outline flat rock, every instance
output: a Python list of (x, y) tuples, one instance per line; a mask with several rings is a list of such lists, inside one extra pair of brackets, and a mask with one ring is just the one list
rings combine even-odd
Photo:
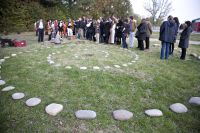
[(11, 57), (9, 56), (5, 56), (4, 59), (9, 59)]
[(110, 69), (112, 67), (108, 66), (103, 67), (106, 69)]
[(52, 53), (52, 55), (55, 55), (57, 53)]
[(67, 66), (64, 68), (68, 69), (72, 69), (72, 67), (71, 66)]
[(133, 113), (131, 112), (126, 110), (120, 109), (121, 110), (117, 110), (113, 112), (113, 115), (114, 119), (118, 120), (123, 121), (127, 120), (133, 117)]
[(92, 119), (96, 118), (96, 112), (89, 110), (79, 110), (75, 112), (75, 116), (80, 119)]
[(45, 110), (47, 114), (48, 113), (50, 115), (55, 116), (60, 112), (63, 110), (63, 105), (55, 103), (53, 103), (51, 104), (47, 106), (46, 106)]
[(62, 65), (60, 64), (55, 64), (55, 67), (60, 67)]
[(49, 64), (54, 64), (55, 62), (51, 60), (49, 62), (48, 60)]
[(146, 110), (145, 113), (146, 115), (154, 117), (157, 116), (163, 116), (163, 115), (162, 111), (161, 111), (157, 109), (148, 109), (150, 110)]
[(130, 63), (129, 61), (128, 65), (132, 65), (131, 61)]
[(1, 64), (2, 63), (5, 62), (5, 59), (0, 59)]
[(114, 67), (119, 68), (121, 67), (118, 65), (114, 65)]
[(191, 53), (190, 56), (197, 57), (199, 56), (195, 53)]
[(86, 67), (80, 67), (81, 70), (86, 70), (88, 68)]
[(127, 67), (128, 65), (127, 64), (123, 64), (122, 66)]
[(189, 101), (190, 104), (200, 105), (200, 97), (191, 97)]
[(35, 98), (31, 98), (26, 101), (26, 105), (30, 107), (35, 106), (39, 104), (40, 104), (41, 100), (42, 99), (37, 98), (33, 97)]
[(132, 61), (130, 62), (135, 63), (137, 61)]
[(12, 57), (15, 57), (17, 55), (15, 54), (11, 54)]
[(16, 100), (24, 98), (25, 94), (20, 92), (12, 94), (12, 98), (15, 100)]
[(97, 66), (94, 66), (93, 69), (95, 70), (99, 70), (101, 68)]
[(4, 88), (3, 87), (2, 91), (9, 91), (14, 89), (16, 88), (12, 86), (8, 86)]
[(200, 56), (198, 56), (198, 60), (200, 60)]
[(188, 110), (186, 106), (180, 103), (176, 103), (171, 105), (170, 104), (170, 108), (173, 112), (180, 113), (186, 113)]
[(0, 85), (3, 85), (7, 83), (3, 80), (0, 80)]

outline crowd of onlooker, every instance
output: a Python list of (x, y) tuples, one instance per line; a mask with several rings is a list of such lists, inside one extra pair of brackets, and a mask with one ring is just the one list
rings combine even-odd
[[(87, 18), (83, 16), (76, 20), (67, 19), (68, 21), (49, 20), (45, 25), (42, 20), (42, 19), (35, 23), (36, 36), (38, 34), (38, 42), (43, 42), (44, 34), (48, 35), (48, 40), (53, 42), (57, 44), (61, 43), (62, 38), (67, 38), (71, 39), (75, 38), (80, 39), (86, 39), (97, 43), (114, 44), (122, 45), (123, 48), (133, 48), (134, 44), (134, 38), (137, 38), (138, 43), (137, 47), (141, 50), (149, 49), (150, 42), (149, 40), (152, 33), (152, 25), (149, 18), (143, 18), (140, 23), (137, 23), (133, 16), (128, 17), (130, 18), (120, 19), (113, 16), (107, 19), (103, 18), (96, 19)], [(176, 41), (180, 25), (178, 18), (176, 17), (169, 16), (167, 21), (163, 22), (160, 28), (159, 40), (161, 41), (161, 50), (160, 59), (168, 59), (169, 55), (173, 55), (174, 48), (174, 44)], [(182, 31), (179, 44), (179, 47), (182, 48), (182, 52), (181, 59), (185, 59), (186, 52), (189, 42), (189, 37), (192, 30), (190, 21), (186, 21), (186, 23), (181, 25)], [(129, 38), (129, 46), (127, 43), (127, 38)]]

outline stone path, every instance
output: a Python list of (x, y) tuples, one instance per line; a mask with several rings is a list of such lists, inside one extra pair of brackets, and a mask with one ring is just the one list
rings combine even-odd
[[(131, 119), (133, 117), (133, 113), (127, 110), (123, 109), (121, 109), (113, 111), (113, 117), (115, 120), (124, 121)], [(97, 116), (96, 112), (91, 110), (79, 110), (75, 112), (75, 116), (79, 119), (95, 119)], [(55, 116), (63, 110), (63, 106), (62, 104), (52, 103), (45, 107), (45, 109), (46, 113), (50, 115)], [(169, 108), (174, 112), (177, 113), (186, 113), (188, 110), (186, 106), (180, 103), (175, 103), (169, 106)], [(151, 117), (154, 117), (163, 116), (163, 114), (161, 110), (157, 109), (149, 109), (144, 111), (145, 114)], [(36, 106), (41, 103), (41, 99), (39, 98), (34, 97), (27, 100), (26, 101), (26, 105), (31, 107)], [(193, 105), (197, 105), (198, 107), (200, 104), (200, 97), (191, 97), (188, 102)], [(14, 100), (18, 100), (21, 99), (25, 97), (25, 94), (21, 92), (17, 92), (11, 95)], [(15, 90), (15, 87), (10, 85), (11, 86), (7, 86), (2, 89), (3, 92)], [(52, 54), (53, 55), (57, 54), (55, 53), (53, 53), (51, 54), (47, 57), (47, 61), (51, 64), (54, 64), (54, 61), (52, 59)], [(132, 61), (127, 64), (122, 64), (122, 66), (126, 67), (131, 64), (137, 62), (135, 61), (139, 59), (139, 57), (137, 54), (135, 60)], [(0, 64), (4, 63), (6, 61), (5, 60), (10, 58), (10, 56), (7, 56), (2, 59), (0, 59)], [(0, 85), (3, 86), (7, 83), (4, 80), (0, 80)], [(99, 70), (101, 68), (97, 66), (93, 66), (93, 69)], [(67, 69), (71, 69), (73, 67), (69, 66), (64, 67)], [(112, 67), (108, 66), (103, 67), (106, 69), (110, 69)], [(17, 56), (17, 54), (11, 54), (11, 57), (13, 57)], [(81, 67), (79, 68), (85, 70), (88, 68), (86, 67)], [(113, 67), (120, 68), (120, 65), (113, 65), (115, 66)], [(33, 51), (37, 52), (39, 50), (33, 50)], [(19, 54), (22, 54), (24, 52), (19, 52)], [(32, 51), (26, 51), (28, 53)], [(59, 53), (61, 52), (57, 51), (57, 53)], [(0, 65), (0, 69), (2, 69), (1, 67)], [(1, 79), (1, 75), (0, 78)]]

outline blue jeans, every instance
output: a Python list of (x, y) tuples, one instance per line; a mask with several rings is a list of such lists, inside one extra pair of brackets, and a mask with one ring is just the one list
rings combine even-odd
[(162, 42), (161, 52), (160, 57), (160, 59), (164, 59), (165, 56), (165, 59), (168, 59), (169, 55), (169, 49), (170, 43), (164, 42)]
[(122, 37), (122, 47), (124, 48), (128, 48), (126, 41), (126, 36), (123, 32)]

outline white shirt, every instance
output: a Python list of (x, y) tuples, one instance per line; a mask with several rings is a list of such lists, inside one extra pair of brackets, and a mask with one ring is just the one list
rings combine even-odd
[(44, 23), (40, 21), (39, 23), (39, 27), (37, 28), (42, 29), (44, 28), (43, 24)]

